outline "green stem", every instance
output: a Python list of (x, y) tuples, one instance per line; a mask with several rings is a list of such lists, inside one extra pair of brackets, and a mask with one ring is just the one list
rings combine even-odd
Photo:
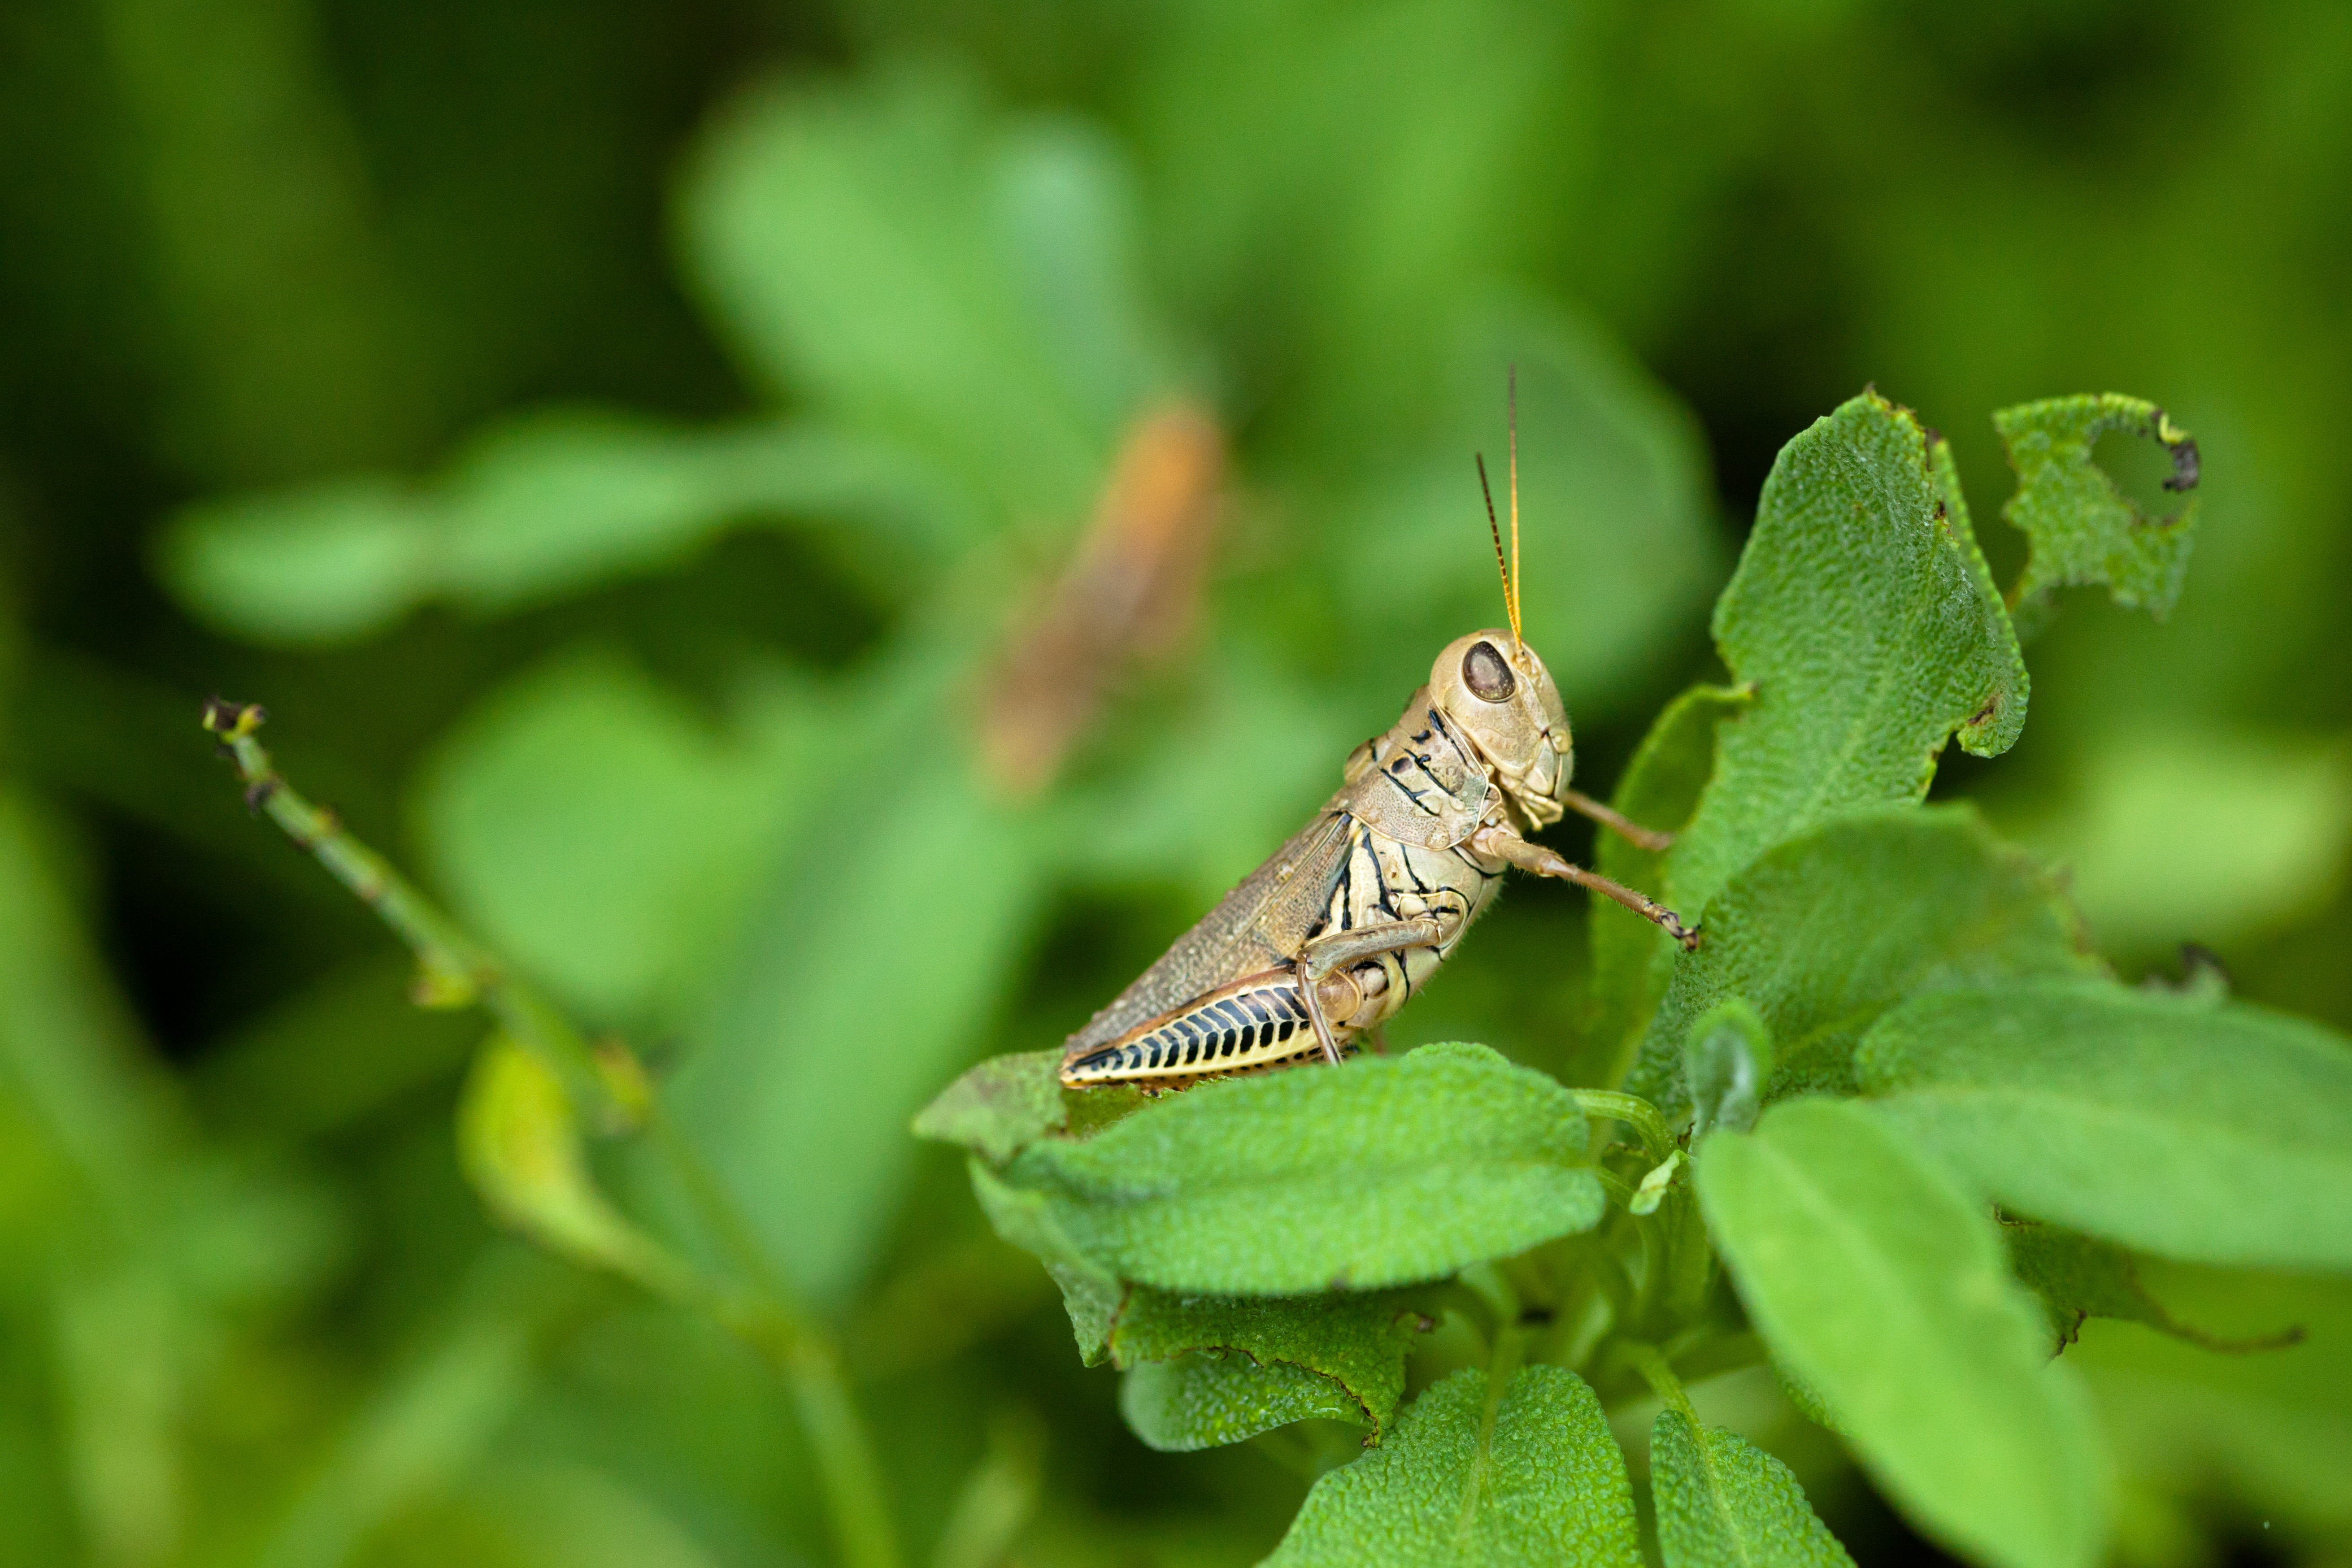
[(549, 1063), (579, 1109), (610, 1126), (650, 1122), (665, 1159), (749, 1284), (749, 1289), (725, 1287), (689, 1268), (631, 1270), (629, 1277), (662, 1299), (701, 1310), (743, 1342), (784, 1381), (816, 1460), (843, 1562), (850, 1568), (896, 1568), (900, 1560), (876, 1456), (836, 1344), (778, 1279), (737, 1205), (652, 1099), (615, 1089), (618, 1079), (562, 1009), (511, 973), (377, 853), (348, 833), (333, 812), (309, 802), (289, 785), (254, 735), (266, 716), (260, 707), (214, 700), (205, 708), (204, 728), (220, 737), (247, 786), (247, 798), (373, 911), (409, 947), (420, 964), (418, 1000), (427, 1005), (480, 1005), (517, 1041)]
[(1622, 1343), (1621, 1352), (1662, 1400), (1697, 1426), (1701, 1425), (1682, 1384), (1672, 1370), (1666, 1359), (1655, 1346), (1641, 1342), (1629, 1341)]
[(1573, 1088), (1569, 1091), (1585, 1116), (1615, 1120), (1632, 1127), (1642, 1142), (1653, 1165), (1663, 1162), (1676, 1146), (1675, 1136), (1655, 1107), (1642, 1098), (1618, 1091)]
[(575, 1102), (600, 1122), (626, 1121), (631, 1110), (616, 1102), (586, 1041), (562, 1011), (514, 976), (378, 854), (346, 830), (335, 812), (310, 802), (289, 784), (255, 735), (267, 715), (257, 705), (236, 705), (215, 700), (205, 708), (204, 727), (219, 737), (245, 783), (247, 805), (268, 817), (399, 937), (419, 962), (416, 1000), (426, 1006), (481, 1005), (520, 1043), (549, 1063)]
[(1663, 1227), (1652, 1220), (1635, 1220), (1643, 1251), (1643, 1279), (1625, 1325), (1635, 1333), (1654, 1333), (1659, 1303), (1664, 1293), (1671, 1253), (1667, 1237), (1662, 1234)]
[(1704, 1311), (1712, 1278), (1713, 1258), (1710, 1239), (1692, 1182), (1686, 1181), (1668, 1192), (1661, 1216), (1667, 1239), (1667, 1284), (1664, 1305), (1671, 1321), (1678, 1326), (1698, 1319)]

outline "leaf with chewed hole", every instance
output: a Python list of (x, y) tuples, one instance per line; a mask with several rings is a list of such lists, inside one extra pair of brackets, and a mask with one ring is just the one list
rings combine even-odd
[(1738, 568), (1717, 605), (1712, 630), (1723, 658), (1738, 679), (1754, 685), (1753, 703), (1718, 724), (1715, 772), (1691, 823), (1672, 850), (1664, 888), (1648, 889), (1688, 917), (1707, 917), (1707, 905), (1733, 876), (1772, 846), (1848, 810), (1923, 797), (1944, 744), (1955, 735), (1969, 753), (1991, 757), (2008, 749), (2024, 723), (2029, 682), (2014, 634), (1975, 540), (1948, 446), (1929, 437), (1910, 412), (1865, 392), (1786, 444), (1768, 478)]
[[(2116, 603), (2163, 617), (2176, 602), (2183, 583), (2197, 524), (2200, 455), (2195, 440), (2173, 426), (2159, 407), (2140, 399), (2107, 394), (2061, 397), (2005, 408), (1992, 416), (2019, 482), (2002, 514), (2030, 539), (2030, 555), (2012, 598), (2021, 616), (2040, 616), (2042, 605), (2061, 585), (2105, 584)], [(2185, 498), (2168, 515), (2152, 515), (2131, 499), (2094, 458), (2097, 437), (2112, 431), (2155, 440), (2172, 461), (2172, 473), (2163, 487)]]
[(1131, 1115), (1082, 1142), (1049, 1138), (1028, 1146), (982, 1193), (1006, 1238), (1038, 1250), (1047, 1244), (1097, 1273), (1183, 1292), (1282, 1295), (1347, 1287), (1368, 1289), (1443, 1277), (1474, 1261), (1512, 1254), (1596, 1224), (1605, 1208), (1601, 1187), (1588, 1161), (1586, 1123), (1565, 1089), (1479, 1045), (1428, 1046), (1399, 1059), (1374, 1058), (1205, 1084)]
[(1642, 1562), (1633, 1507), (1622, 1457), (1595, 1394), (1575, 1373), (1551, 1364), (1528, 1365), (1498, 1389), (1479, 1368), (1459, 1370), (1429, 1389), (1406, 1411), (1388, 1442), (1318, 1479), (1267, 1568), (1349, 1568), (1408, 1563), (1433, 1568), (1531, 1568), (1566, 1563), (1580, 1568), (1638, 1568)]

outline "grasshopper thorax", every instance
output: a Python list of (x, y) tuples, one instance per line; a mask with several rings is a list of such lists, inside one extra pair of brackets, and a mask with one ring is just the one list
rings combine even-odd
[(1474, 744), (1517, 810), (1536, 828), (1559, 820), (1573, 769), (1570, 723), (1558, 688), (1538, 655), (1507, 630), (1493, 629), (1472, 633), (1446, 646), (1433, 666), (1429, 691), (1449, 723)]

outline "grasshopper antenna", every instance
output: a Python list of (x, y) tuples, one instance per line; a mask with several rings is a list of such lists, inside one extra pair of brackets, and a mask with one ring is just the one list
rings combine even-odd
[(1483, 454), (1478, 452), (1475, 456), (1490, 524), (1490, 531), (1506, 599), (1507, 610), (1513, 620), (1515, 644), (1517, 637), (1512, 568), (1505, 555), (1501, 534)]
[[(1514, 660), (1522, 650), (1520, 601), (1519, 508), (1517, 457), (1516, 363), (1507, 368), (1509, 512), (1512, 520), (1509, 569), (1506, 575), (1507, 602), (1514, 643)], [(1491, 525), (1491, 496), (1489, 501)]]

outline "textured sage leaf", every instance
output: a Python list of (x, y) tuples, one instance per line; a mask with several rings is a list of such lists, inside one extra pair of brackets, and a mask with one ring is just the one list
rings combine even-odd
[(1871, 1108), (1855, 1102), (1807, 1099), (1772, 1107), (1751, 1133), (1712, 1136), (1698, 1151), (1696, 1181), (1705, 1215), (1754, 1324), (1770, 1348), (1837, 1417), (1864, 1464), (1919, 1528), (1967, 1557), (2000, 1568), (2089, 1568), (2102, 1550), (2103, 1456), (2084, 1400), (2068, 1368), (2047, 1363), (2047, 1331), (2032, 1298), (2011, 1279), (1990, 1215)]
[(1651, 1478), (1659, 1542), (1664, 1568), (1852, 1568), (1852, 1558), (1811, 1508), (1795, 1477), (1778, 1459), (1724, 1427), (1701, 1427), (1678, 1410), (1662, 1410), (1652, 1428)]
[[(1676, 947), (1657, 927), (1606, 900), (1593, 900), (1589, 917), (1592, 967), (1592, 1021), (1589, 1054), (1570, 1081), (1611, 1087), (1621, 1081), (1634, 1058), (1643, 1030), (1668, 984)], [(1659, 831), (1678, 832), (1690, 819), (1715, 766), (1717, 722), (1748, 700), (1745, 692), (1702, 684), (1684, 691), (1659, 715), (1619, 781), (1612, 805), (1632, 820)], [(1665, 856), (1604, 830), (1595, 837), (1596, 867), (1623, 885), (1645, 890), (1664, 888)]]
[(1631, 1491), (1621, 1453), (1593, 1391), (1566, 1369), (1541, 1363), (1524, 1368), (1498, 1390), (1478, 1368), (1457, 1371), (1426, 1391), (1407, 1409), (1386, 1443), (1318, 1480), (1267, 1568), (1373, 1568), (1409, 1563), (1423, 1568), (1639, 1568), (1641, 1558)]
[[(1404, 1390), (1404, 1361), (1416, 1331), (1428, 1324), (1409, 1291), (1350, 1292), (1283, 1298), (1181, 1296), (1138, 1285), (1113, 1282), (1067, 1262), (1047, 1261), (1046, 1268), (1060, 1288), (1082, 1360), (1090, 1366), (1107, 1362), (1126, 1369), (1176, 1360), (1193, 1351), (1234, 1351), (1251, 1363), (1308, 1373), (1327, 1384), (1318, 1399), (1345, 1398), (1339, 1416), (1381, 1432), (1392, 1418)], [(1016, 1209), (1004, 1234), (1034, 1249), (1060, 1245), (1051, 1235), (1023, 1229), (1023, 1218)], [(1222, 1387), (1239, 1388), (1247, 1376), (1232, 1363), (1211, 1375)], [(1285, 1387), (1301, 1386), (1285, 1372)]]
[(911, 1129), (917, 1136), (961, 1145), (1000, 1165), (1030, 1143), (1067, 1125), (1068, 1114), (1058, 1076), (1061, 1051), (1048, 1050), (999, 1056), (975, 1065), (941, 1091), (915, 1119)]
[(2059, 1350), (2075, 1342), (2086, 1319), (2099, 1317), (2137, 1322), (2209, 1349), (2228, 1352), (2284, 1348), (2301, 1337), (2293, 1330), (2234, 1340), (2215, 1335), (2180, 1321), (2143, 1285), (2137, 1260), (2125, 1249), (2071, 1230), (2036, 1221), (2006, 1220), (2000, 1228), (2014, 1273), (2042, 1301)]
[(1677, 1119), (1690, 1112), (1681, 1058), (1692, 1026), (1724, 998), (1738, 994), (1754, 1006), (1769, 1030), (1777, 1062), (1770, 1095), (1809, 1088), (1852, 1090), (1852, 1049), (1876, 1016), (1911, 994), (2023, 977), (2096, 973), (2097, 966), (2082, 950), (2079, 925), (2049, 877), (2020, 852), (1999, 842), (1969, 807), (1885, 808), (1837, 820), (1775, 847), (1734, 879), (1710, 907), (1703, 946), (1677, 964), (1628, 1086)]
[(470, 1072), (459, 1109), (457, 1129), (461, 1166), (495, 1215), (554, 1251), (589, 1267), (606, 1268), (660, 1289), (674, 1288), (685, 1279), (683, 1267), (619, 1212), (596, 1186), (588, 1166), (579, 1124), (555, 1071), (532, 1053), (501, 1033), (485, 1042)]
[(2011, 1209), (2165, 1256), (2220, 1263), (2339, 1268), (2352, 1266), (2352, 1042), (2317, 1025), (2252, 1008), (2095, 984), (2042, 984), (1918, 998), (1875, 1025), (1856, 1060), (1864, 1083), (1886, 1114)]
[(1208, 1349), (1184, 1352), (1169, 1360), (1139, 1363), (1125, 1372), (1118, 1404), (1128, 1426), (1146, 1446), (1160, 1451), (1192, 1451), (1242, 1441), (1257, 1434), (1303, 1419), (1320, 1418), (1361, 1423), (1360, 1406), (1338, 1384), (1296, 1363), (1279, 1361), (1259, 1363), (1239, 1350)]
[(1048, 1139), (1026, 1148), (1002, 1173), (1034, 1216), (1105, 1274), (1185, 1292), (1284, 1295), (1344, 1287), (1370, 1288), (1440, 1277), (1476, 1260), (1509, 1254), (1595, 1225), (1604, 1209), (1601, 1184), (1586, 1163), (1585, 1122), (1560, 1085), (1478, 1046), (1440, 1044), (1406, 1055), (1204, 1084), (1120, 1121), (1084, 1142)]
[(754, 522), (817, 522), (835, 528), (868, 560), (880, 549), (900, 571), (930, 563), (971, 527), (959, 514), (971, 509), (909, 454), (842, 431), (808, 425), (758, 424), (705, 431), (679, 430), (622, 416), (546, 413), (494, 429), (471, 444), (446, 473), (419, 484), (371, 477), (206, 503), (178, 516), (162, 539), (158, 567), (177, 598), (208, 621), (237, 636), (278, 643), (332, 643), (371, 636), (426, 603), (448, 603), (479, 614), (534, 604), (682, 562), (722, 532)]
[(1736, 1131), (1749, 1131), (1760, 1111), (1774, 1061), (1770, 1033), (1761, 1018), (1745, 998), (1734, 994), (1713, 1006), (1692, 1025), (1684, 1047), (1684, 1081), (1694, 1110), (1694, 1136), (1719, 1128)]
[[(1368, 1426), (1378, 1436), (1393, 1417), (1404, 1390), (1404, 1361), (1417, 1329), (1425, 1321), (1404, 1291), (1387, 1291), (1268, 1299), (1185, 1297), (1130, 1285), (1106, 1332), (1113, 1363), (1131, 1367), (1179, 1360), (1197, 1351), (1227, 1351), (1265, 1370), (1286, 1366), (1311, 1373), (1327, 1385), (1322, 1397), (1343, 1396), (1337, 1416)], [(1224, 1382), (1236, 1385), (1244, 1380), (1220, 1373)]]
[[(2037, 605), (2059, 586), (2103, 583), (2118, 604), (2164, 616), (2177, 600), (2184, 580), (2197, 522), (2200, 456), (2196, 441), (2171, 425), (2161, 409), (2143, 400), (2106, 393), (2060, 397), (2002, 409), (1992, 416), (2019, 482), (2002, 515), (2029, 537), (2030, 553), (2013, 598), (2021, 613)], [(2180, 507), (2165, 516), (2151, 516), (2124, 492), (2094, 459), (2095, 442), (2109, 431), (2134, 434), (2158, 442), (2172, 459), (2173, 470), (2164, 488), (2184, 496)]]
[(1714, 638), (1735, 678), (1755, 687), (1753, 704), (1718, 726), (1717, 767), (1694, 818), (1673, 849), (1662, 896), (1686, 915), (1700, 916), (1737, 871), (1773, 845), (1846, 810), (1923, 796), (1943, 745), (1956, 733), (1970, 753), (1994, 756), (2012, 743), (2025, 719), (2028, 678), (2009, 621), (1977, 545), (1946, 445), (1931, 441), (1910, 412), (1866, 392), (1816, 423), (1783, 447), (1767, 480), (1738, 569), (1715, 608)]

